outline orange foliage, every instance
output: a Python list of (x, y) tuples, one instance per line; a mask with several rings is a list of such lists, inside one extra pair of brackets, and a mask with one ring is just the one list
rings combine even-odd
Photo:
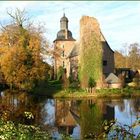
[(45, 78), (46, 70), (46, 65), (44, 64), (40, 55), (41, 51), (42, 35), (34, 31), (26, 30), (22, 27), (19, 27), (11, 25), (13, 26), (8, 26), (2, 33), (0, 36), (0, 64), (1, 70), (3, 74), (8, 85), (16, 87), (16, 88), (29, 90), (33, 88), (34, 87), (36, 82)]

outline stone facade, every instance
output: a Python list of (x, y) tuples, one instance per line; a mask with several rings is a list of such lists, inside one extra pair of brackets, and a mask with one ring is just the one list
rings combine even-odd
[(70, 41), (66, 40), (68, 41), (60, 40), (62, 41), (56, 41), (54, 42), (55, 50), (55, 51), (59, 54), (55, 56), (55, 66), (54, 64), (55, 75), (57, 75), (60, 65), (61, 66), (66, 69), (67, 73), (67, 77), (69, 77), (70, 69), (69, 59), (67, 59), (68, 56), (71, 51), (73, 46), (74, 46), (75, 42), (76, 41)]
[[(61, 66), (66, 69), (66, 71), (67, 77), (72, 76), (76, 79), (77, 78), (78, 70), (78, 64), (80, 56), (80, 41), (77, 44), (76, 41), (72, 36), (71, 30), (70, 32), (68, 29), (68, 18), (65, 17), (65, 15), (61, 18), (60, 23), (60, 30), (57, 35), (57, 37), (54, 41), (54, 52), (58, 55), (54, 55), (54, 61), (55, 59), (54, 66), (54, 72), (56, 76), (58, 71), (58, 70), (60, 66)], [(83, 16), (80, 21), (80, 40), (82, 39), (82, 36), (87, 34), (90, 32), (96, 32), (96, 33), (100, 39), (100, 40), (102, 44), (102, 49), (101, 47), (103, 54), (102, 53), (103, 66), (103, 73), (106, 77), (109, 73), (114, 73), (114, 53), (105, 39), (100, 29), (98, 21), (95, 18), (87, 16)]]
[(114, 66), (115, 68), (114, 59), (114, 53), (112, 49), (110, 47), (102, 34), (101, 32), (101, 39), (102, 45), (103, 49), (102, 47), (103, 51), (103, 73), (106, 77), (107, 76), (109, 75), (107, 74), (114, 73)]

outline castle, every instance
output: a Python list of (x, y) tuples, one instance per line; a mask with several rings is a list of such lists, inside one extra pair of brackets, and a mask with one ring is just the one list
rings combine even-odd
[[(77, 41), (73, 38), (72, 33), (68, 28), (68, 22), (69, 22), (68, 18), (64, 14), (62, 18), (60, 20), (60, 31), (58, 31), (57, 36), (53, 43), (54, 43), (54, 73), (56, 77), (60, 67), (63, 67), (66, 71), (66, 73), (67, 77), (72, 76), (76, 78), (78, 75), (78, 64), (80, 55), (79, 51), (80, 47), (79, 42), (75, 42)], [(101, 44), (102, 42), (102, 57), (103, 69), (102, 71), (105, 76), (108, 76), (109, 74), (114, 72), (114, 53), (105, 39), (100, 29), (98, 21), (95, 18), (87, 16), (83, 16), (81, 20), (80, 21), (80, 38), (84, 33), (84, 29), (88, 28), (99, 33)]]

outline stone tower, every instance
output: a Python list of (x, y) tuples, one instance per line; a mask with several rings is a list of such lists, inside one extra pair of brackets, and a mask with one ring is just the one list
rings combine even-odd
[(53, 44), (54, 42), (54, 71), (55, 77), (56, 77), (60, 66), (66, 69), (67, 77), (69, 77), (70, 69), (69, 59), (67, 59), (69, 54), (71, 51), (74, 45), (76, 40), (72, 37), (72, 33), (68, 28), (68, 22), (69, 22), (67, 17), (65, 16), (65, 12), (63, 16), (60, 20), (60, 31), (58, 31), (57, 36), (58, 37), (54, 40)]
[(102, 59), (103, 69), (102, 71), (105, 76), (107, 76), (111, 73), (114, 73), (114, 53), (112, 49), (110, 47), (108, 43), (103, 35), (101, 31), (100, 26), (96, 18), (87, 16), (83, 16), (80, 21), (80, 38), (82, 39), (83, 36), (86, 36), (86, 33), (88, 36), (89, 32), (95, 32), (96, 34), (100, 39), (102, 46)]

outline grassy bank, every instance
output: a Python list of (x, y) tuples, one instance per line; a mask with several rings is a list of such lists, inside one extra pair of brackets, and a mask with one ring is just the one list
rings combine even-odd
[(131, 97), (140, 96), (140, 89), (126, 88), (122, 88), (124, 89), (101, 89), (95, 90), (95, 92), (93, 93), (89, 93), (85, 91), (80, 90), (78, 91), (72, 91), (68, 89), (69, 90), (64, 90), (60, 91), (53, 95), (53, 97), (58, 98), (87, 98), (96, 97), (100, 98), (105, 97), (113, 98), (126, 97)]
[(63, 89), (62, 85), (60, 81), (51, 81), (46, 84), (43, 83), (41, 86), (37, 87), (33, 90), (33, 94), (39, 95), (42, 96), (46, 96), (54, 98), (85, 98), (98, 97), (102, 98), (103, 97), (110, 97), (114, 98), (121, 97), (131, 97), (140, 96), (140, 89), (133, 88), (127, 87), (126, 87), (122, 89), (95, 89), (93, 93), (89, 93), (84, 90), (78, 88), (70, 87), (72, 88)]
[(131, 97), (140, 96), (140, 89), (133, 88), (127, 87), (120, 89), (102, 89), (96, 90), (96, 93), (98, 97)]

